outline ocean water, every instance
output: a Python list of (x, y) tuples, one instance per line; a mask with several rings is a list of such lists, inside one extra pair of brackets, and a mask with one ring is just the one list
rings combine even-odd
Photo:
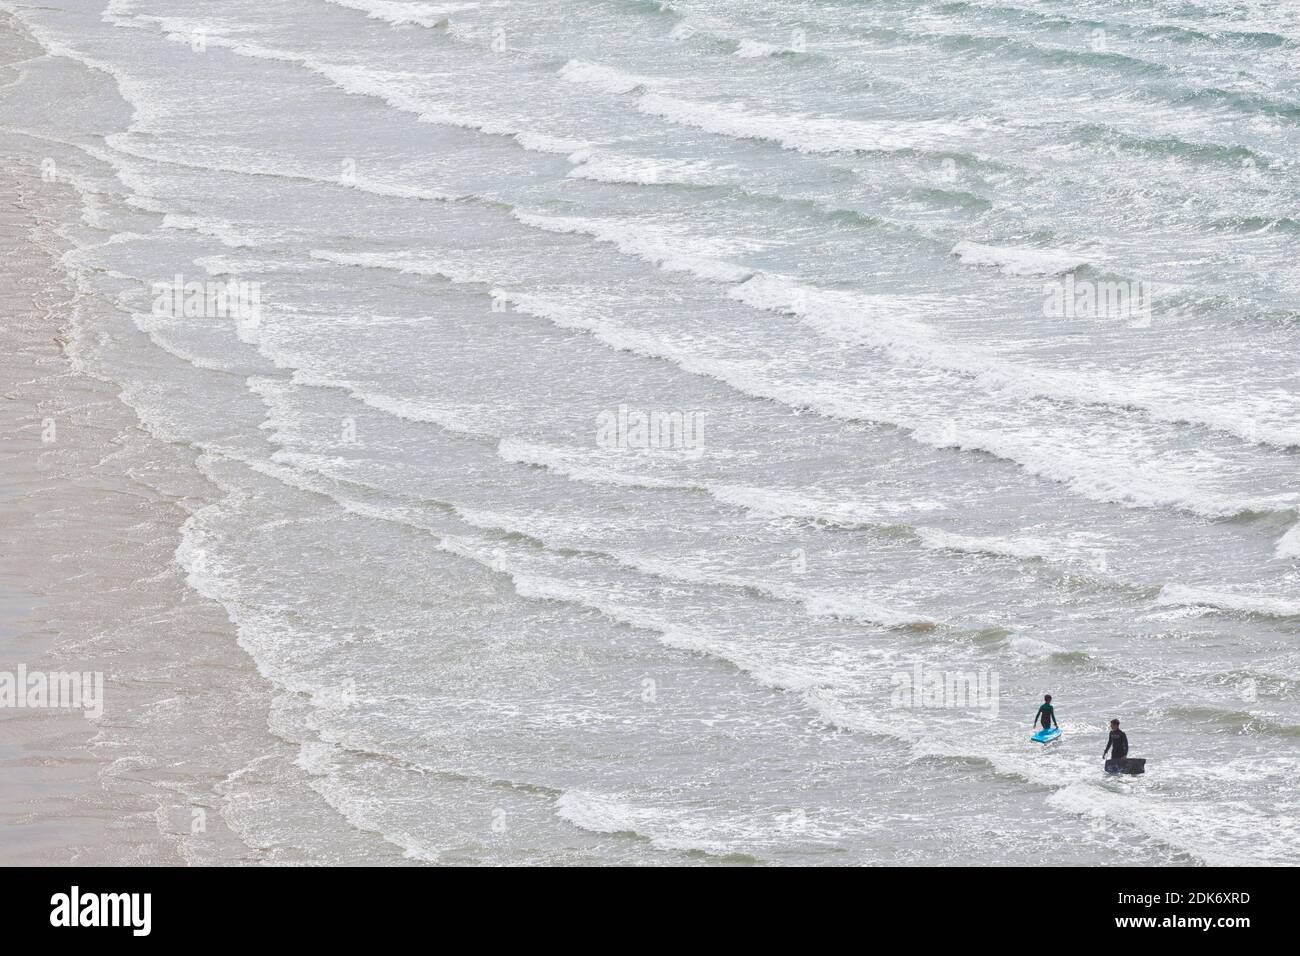
[[(73, 318), (80, 359), (115, 380), (150, 431), (193, 448), (221, 495), (187, 521), (177, 556), (195, 589), (223, 604), (275, 696), (271, 730), (299, 748), (297, 787), (233, 774), (220, 785), (226, 818), (251, 846), (288, 846), (323, 864), (368, 845), (420, 862), (686, 864), (1299, 864), (1300, 486), (1300, 6), (1236, 0), (868, 2), (845, 0), (514, 0), (507, 2), (58, 0), (0, 3), (47, 51), (0, 75), (0, 127), (31, 163), (79, 187), (84, 217), (66, 229), (83, 306)], [(253, 289), (256, 309), (160, 309), (158, 287), (177, 280)], [(1109, 779), (1100, 759), (1109, 718), (1120, 717), (1147, 775)], [(1065, 736), (1046, 750), (1028, 740), (1042, 694), (1053, 693)], [(609, 428), (642, 415), (682, 427), (648, 435)]]

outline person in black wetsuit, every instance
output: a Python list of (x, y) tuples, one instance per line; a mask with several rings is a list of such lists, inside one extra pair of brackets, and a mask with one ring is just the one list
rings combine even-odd
[(1053, 726), (1059, 726), (1056, 722), (1051, 694), (1044, 695), (1044, 702), (1039, 708), (1034, 721), (1035, 726), (1041, 722), (1042, 726), (1045, 731)]
[(1108, 753), (1112, 754), (1112, 760), (1121, 761), (1127, 757), (1128, 749), (1128, 741), (1126, 735), (1120, 728), (1120, 723), (1118, 719), (1111, 719), (1110, 724), (1109, 740), (1103, 753), (1104, 761)]

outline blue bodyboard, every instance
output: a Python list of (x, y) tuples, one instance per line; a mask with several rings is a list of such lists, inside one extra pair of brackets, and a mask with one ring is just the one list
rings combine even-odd
[(1041, 729), (1030, 738), (1035, 742), (1040, 743), (1048, 743), (1056, 740), (1060, 737), (1061, 733), (1059, 728), (1054, 727), (1049, 729)]

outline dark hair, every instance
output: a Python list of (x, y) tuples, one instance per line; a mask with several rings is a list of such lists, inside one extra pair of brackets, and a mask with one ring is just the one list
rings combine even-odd
[(1115, 726), (1119, 726), (1120, 723), (1118, 719), (1111, 719), (1110, 724)]
[(1052, 699), (1052, 695), (1048, 694), (1044, 694), (1044, 699), (1045, 701), (1049, 701)]

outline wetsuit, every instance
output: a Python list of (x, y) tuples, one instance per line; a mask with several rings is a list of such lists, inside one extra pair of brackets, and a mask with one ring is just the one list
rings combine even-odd
[(1110, 730), (1109, 737), (1106, 749), (1103, 753), (1103, 758), (1106, 758), (1107, 753), (1111, 753), (1113, 747), (1112, 759), (1117, 760), (1122, 760), (1127, 757), (1128, 747), (1128, 743), (1126, 735), (1122, 730)]
[(1038, 710), (1037, 719), (1041, 722), (1043, 729), (1050, 729), (1055, 721), (1053, 705), (1047, 703), (1043, 703)]

